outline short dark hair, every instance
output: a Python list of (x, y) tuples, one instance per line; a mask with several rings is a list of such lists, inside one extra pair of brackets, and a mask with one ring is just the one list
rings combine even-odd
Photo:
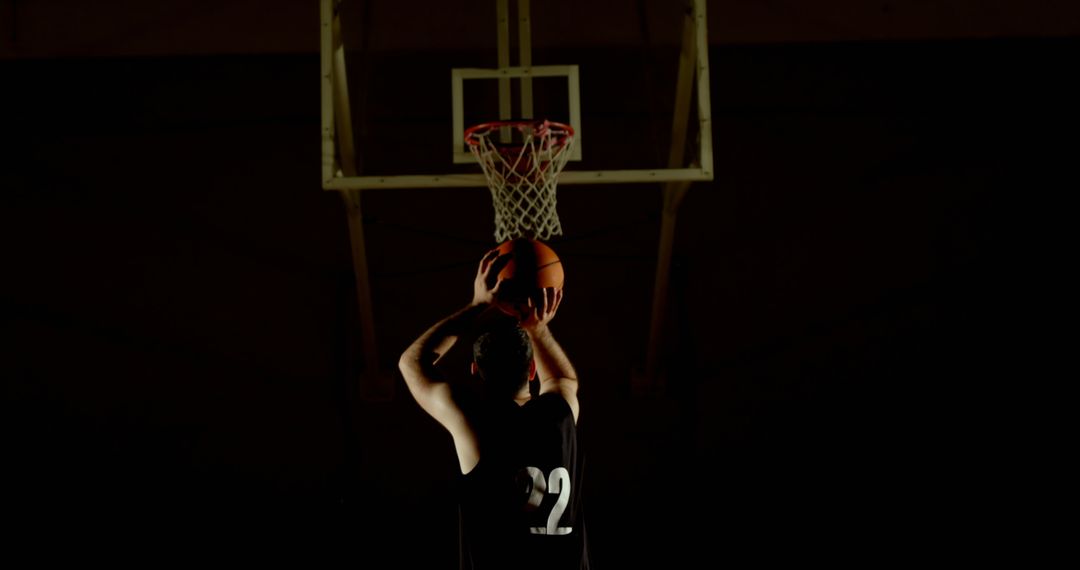
[(481, 334), (473, 344), (473, 356), (484, 382), (495, 390), (509, 394), (515, 393), (529, 382), (529, 366), (533, 358), (531, 342), (526, 332), (515, 321), (508, 324), (499, 324)]

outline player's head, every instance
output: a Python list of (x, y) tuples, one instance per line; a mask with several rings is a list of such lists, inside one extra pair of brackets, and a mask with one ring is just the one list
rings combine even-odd
[(474, 370), (483, 380), (487, 390), (496, 395), (513, 397), (525, 387), (535, 374), (535, 367), (530, 339), (527, 334), (516, 322), (511, 321), (496, 325), (479, 336), (473, 344)]

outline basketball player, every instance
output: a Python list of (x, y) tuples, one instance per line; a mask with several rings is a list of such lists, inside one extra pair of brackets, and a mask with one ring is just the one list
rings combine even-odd
[[(517, 312), (498, 296), (503, 282), (496, 277), (512, 255), (493, 250), (482, 259), (474, 283), (473, 303), (433, 325), (403, 353), (398, 364), (410, 391), (419, 405), (450, 432), (460, 467), (460, 525), (461, 569), (587, 569), (589, 565), (580, 491), (582, 464), (577, 441), (578, 381), (574, 368), (548, 328), (562, 300), (562, 289), (542, 289)], [(460, 336), (480, 325), (473, 347), (472, 371), (478, 382), (448, 384), (434, 366)]]

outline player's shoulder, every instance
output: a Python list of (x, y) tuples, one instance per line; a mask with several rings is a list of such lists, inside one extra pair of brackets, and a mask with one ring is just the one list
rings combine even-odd
[(556, 417), (573, 414), (572, 407), (561, 392), (557, 390), (547, 392), (543, 393), (531, 399), (527, 405), (537, 412)]
[(541, 395), (554, 394), (556, 398), (561, 399), (569, 408), (576, 424), (580, 409), (580, 405), (577, 394), (578, 383), (576, 379), (566, 378), (559, 378), (544, 381), (541, 386)]

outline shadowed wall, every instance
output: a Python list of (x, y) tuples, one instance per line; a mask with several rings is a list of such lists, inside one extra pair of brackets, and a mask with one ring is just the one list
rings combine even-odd
[[(913, 555), (945, 538), (952, 520), (987, 508), (976, 498), (990, 483), (971, 474), (995, 429), (978, 408), (1012, 369), (1011, 304), (999, 267), (1014, 254), (1011, 232), (1028, 223), (1022, 195), (1044, 183), (1034, 175), (1056, 156), (1044, 126), (1070, 112), (1078, 90), (1064, 74), (1078, 52), (1073, 38), (714, 46), (713, 101), (717, 180), (693, 187), (680, 213), (667, 340), (668, 396), (630, 399), (630, 374), (642, 364), (658, 232), (659, 192), (653, 187), (569, 187), (559, 192), (568, 298), (553, 328), (582, 375), (583, 436), (589, 449), (589, 521), (598, 567), (674, 565), (704, 552), (720, 563), (739, 559), (859, 562)], [(222, 546), (236, 557), (271, 560), (294, 546), (331, 564), (451, 567), (457, 562), (451, 439), (410, 400), (401, 381), (393, 403), (362, 402), (355, 396), (360, 354), (351, 261), (340, 199), (319, 188), (317, 55), (22, 59), (2, 62), (3, 195), (4, 432), (10, 499), (62, 537), (117, 533), (167, 545), (152, 554), (202, 557)], [(491, 241), (490, 202), (484, 189), (367, 192), (364, 201), (382, 365), (391, 372), (399, 352), (428, 325), (468, 301), (475, 262)], [(121, 557), (139, 547), (105, 541), (98, 548)], [(420, 530), (428, 546), (416, 548), (404, 538)]]

